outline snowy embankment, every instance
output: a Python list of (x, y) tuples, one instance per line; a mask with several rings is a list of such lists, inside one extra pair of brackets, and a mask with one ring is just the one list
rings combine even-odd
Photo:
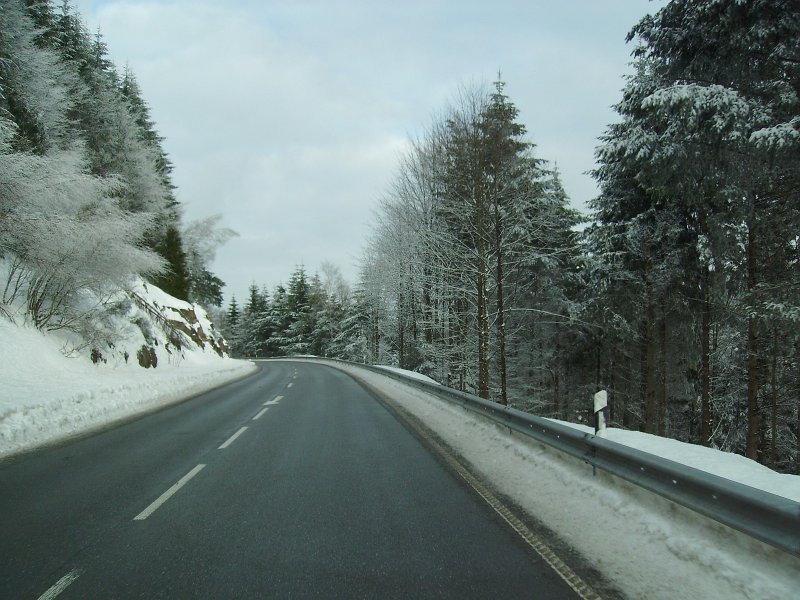
[(423, 374), (412, 371), (410, 371), (396, 367), (383, 365), (374, 365), (378, 368), (388, 371), (390, 371), (401, 374), (410, 378), (425, 382), (439, 385), (435, 380)]
[(187, 398), (246, 375), (257, 368), (253, 363), (227, 358), (224, 342), (215, 332), (204, 311), (198, 307), (171, 297), (156, 287), (138, 281), (126, 294), (130, 300), (124, 313), (116, 316), (119, 339), (101, 348), (80, 346), (75, 336), (54, 332), (45, 334), (32, 327), (0, 319), (0, 457), (79, 435)]
[[(589, 465), (506, 429), (419, 390), (355, 366), (333, 364), (378, 389), (433, 430), (491, 486), (557, 535), (629, 598), (666, 599), (724, 599), (783, 600), (796, 597), (800, 586), (800, 561), (599, 470), (595, 478)], [(743, 457), (635, 432), (609, 430), (609, 439), (800, 502), (800, 477), (778, 474)]]
[[(616, 443), (634, 448), (714, 475), (793, 500), (800, 503), (800, 476), (779, 473), (744, 456), (635, 431), (629, 431), (610, 427), (606, 432), (606, 438)], [(594, 429), (584, 425), (553, 420), (564, 425), (588, 433), (594, 433)]]

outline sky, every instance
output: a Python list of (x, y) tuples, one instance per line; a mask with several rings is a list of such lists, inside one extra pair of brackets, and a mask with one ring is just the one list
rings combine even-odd
[(313, 275), (325, 261), (337, 265), (347, 280), (354, 284), (379, 199), (388, 189), (409, 139), (420, 135), (456, 99), (460, 86), (491, 85), (500, 72), (538, 156), (557, 166), (573, 205), (582, 211), (598, 191), (590, 175), (597, 139), (616, 118), (612, 106), (619, 101), (633, 48), (625, 40), (627, 32), (646, 14), (656, 12), (666, 0), (483, 0), (218, 0), (72, 0), (89, 28), (100, 31), (118, 68), (128, 67), (135, 73), (174, 168), (173, 177), (186, 222), (222, 213), (221, 225), (240, 234), (220, 248), (210, 269), (226, 283), (225, 297), (243, 300), (252, 282), (271, 290), (301, 265)]

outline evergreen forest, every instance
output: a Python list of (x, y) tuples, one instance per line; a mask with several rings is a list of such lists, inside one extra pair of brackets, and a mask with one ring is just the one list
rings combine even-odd
[[(319, 274), (300, 267), (272, 291), (252, 285), (247, 298), (233, 299), (216, 314), (236, 356), (265, 357), (310, 354), (399, 367), (423, 373), (444, 384), (542, 416), (587, 423), (593, 393), (607, 389), (611, 424), (742, 454), (782, 472), (800, 473), (800, 4), (793, 0), (672, 0), (631, 28), (632, 72), (625, 79), (615, 118), (598, 141), (593, 175), (599, 191), (585, 215), (574, 210), (552, 157), (541, 156), (501, 75), (494, 84), (463, 87), (415, 139), (410, 139), (380, 200), (356, 281), (349, 285), (335, 265), (323, 263)], [(0, 317), (46, 330), (70, 330), (94, 346), (113, 338), (106, 318), (116, 310), (115, 292), (140, 275), (176, 297), (214, 308), (222, 306), (224, 282), (209, 270), (217, 248), (235, 233), (219, 226), (220, 216), (186, 223), (172, 183), (172, 166), (134, 73), (113, 64), (101, 34), (89, 32), (69, 0), (0, 0)]]
[(800, 472), (800, 4), (784, 0), (672, 0), (654, 15), (645, 17), (630, 30), (634, 66), (615, 109), (618, 117), (598, 142), (594, 175), (600, 191), (585, 216), (572, 209), (555, 166), (539, 155), (503, 82), (462, 89), (399, 160), (394, 178), (378, 204), (374, 228), (352, 290), (332, 264), (310, 278), (302, 267), (271, 294), (253, 285), (243, 306), (232, 300), (223, 319), (235, 351), (248, 357), (311, 354), (396, 366), (425, 373), (441, 383), (543, 416), (587, 423), (592, 394), (608, 389), (611, 424), (739, 453), (783, 472)]
[(81, 335), (86, 345), (101, 347), (115, 336), (104, 319), (116, 309), (114, 295), (136, 276), (143, 276), (177, 298), (197, 302), (208, 307), (221, 305), (224, 282), (207, 269), (217, 247), (234, 233), (218, 227), (219, 216), (185, 224), (171, 179), (172, 167), (133, 72), (127, 68), (121, 71), (110, 61), (102, 35), (89, 33), (76, 10), (65, 0), (57, 7), (45, 0), (0, 0), (0, 316), (29, 323), (43, 330), (69, 330)]

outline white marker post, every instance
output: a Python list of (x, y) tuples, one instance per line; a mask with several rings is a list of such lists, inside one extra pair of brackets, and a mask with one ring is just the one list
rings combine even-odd
[[(608, 396), (606, 390), (601, 390), (594, 395), (595, 435), (602, 438), (606, 438), (606, 415), (608, 402), (607, 401)], [(596, 466), (593, 462), (593, 476), (596, 475)]]
[(608, 397), (606, 390), (601, 390), (594, 395), (595, 434), (604, 438), (606, 437), (606, 415), (608, 403), (607, 399)]

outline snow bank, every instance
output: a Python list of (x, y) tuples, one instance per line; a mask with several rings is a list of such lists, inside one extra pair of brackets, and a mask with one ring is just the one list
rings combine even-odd
[(382, 365), (374, 365), (378, 368), (398, 373), (406, 376), (410, 378), (415, 379), (429, 383), (435, 384), (439, 385), (439, 383), (433, 379), (423, 374), (416, 372), (403, 369), (397, 367)]
[[(593, 478), (590, 466), (476, 416), (462, 408), (437, 399), (417, 389), (357, 367), (335, 365), (380, 390), (428, 426), (468, 462), (478, 474), (496, 490), (550, 529), (629, 598), (666, 599), (678, 598), (780, 600), (796, 597), (800, 584), (800, 561), (601, 471)], [(744, 483), (795, 497), (800, 477), (764, 473), (762, 469), (745, 467), (741, 457), (707, 449), (691, 453), (683, 444), (669, 440), (653, 440), (654, 436), (611, 430), (608, 438), (719, 474), (728, 473)]]
[(173, 298), (154, 286), (138, 281), (127, 292), (131, 298), (126, 311), (113, 317), (120, 338), (100, 348), (82, 346), (74, 335), (63, 333), (45, 334), (29, 326), (14, 324), (0, 316), (0, 457), (86, 432), (184, 399), (250, 373), (257, 368), (253, 363), (227, 358), (223, 339), (216, 333), (202, 308)]
[[(740, 455), (665, 438), (650, 434), (613, 428), (607, 428), (608, 440), (677, 462), (720, 477), (769, 492), (795, 501), (800, 503), (800, 476), (778, 473), (752, 460)], [(563, 425), (593, 434), (594, 429), (584, 425), (553, 420)]]

